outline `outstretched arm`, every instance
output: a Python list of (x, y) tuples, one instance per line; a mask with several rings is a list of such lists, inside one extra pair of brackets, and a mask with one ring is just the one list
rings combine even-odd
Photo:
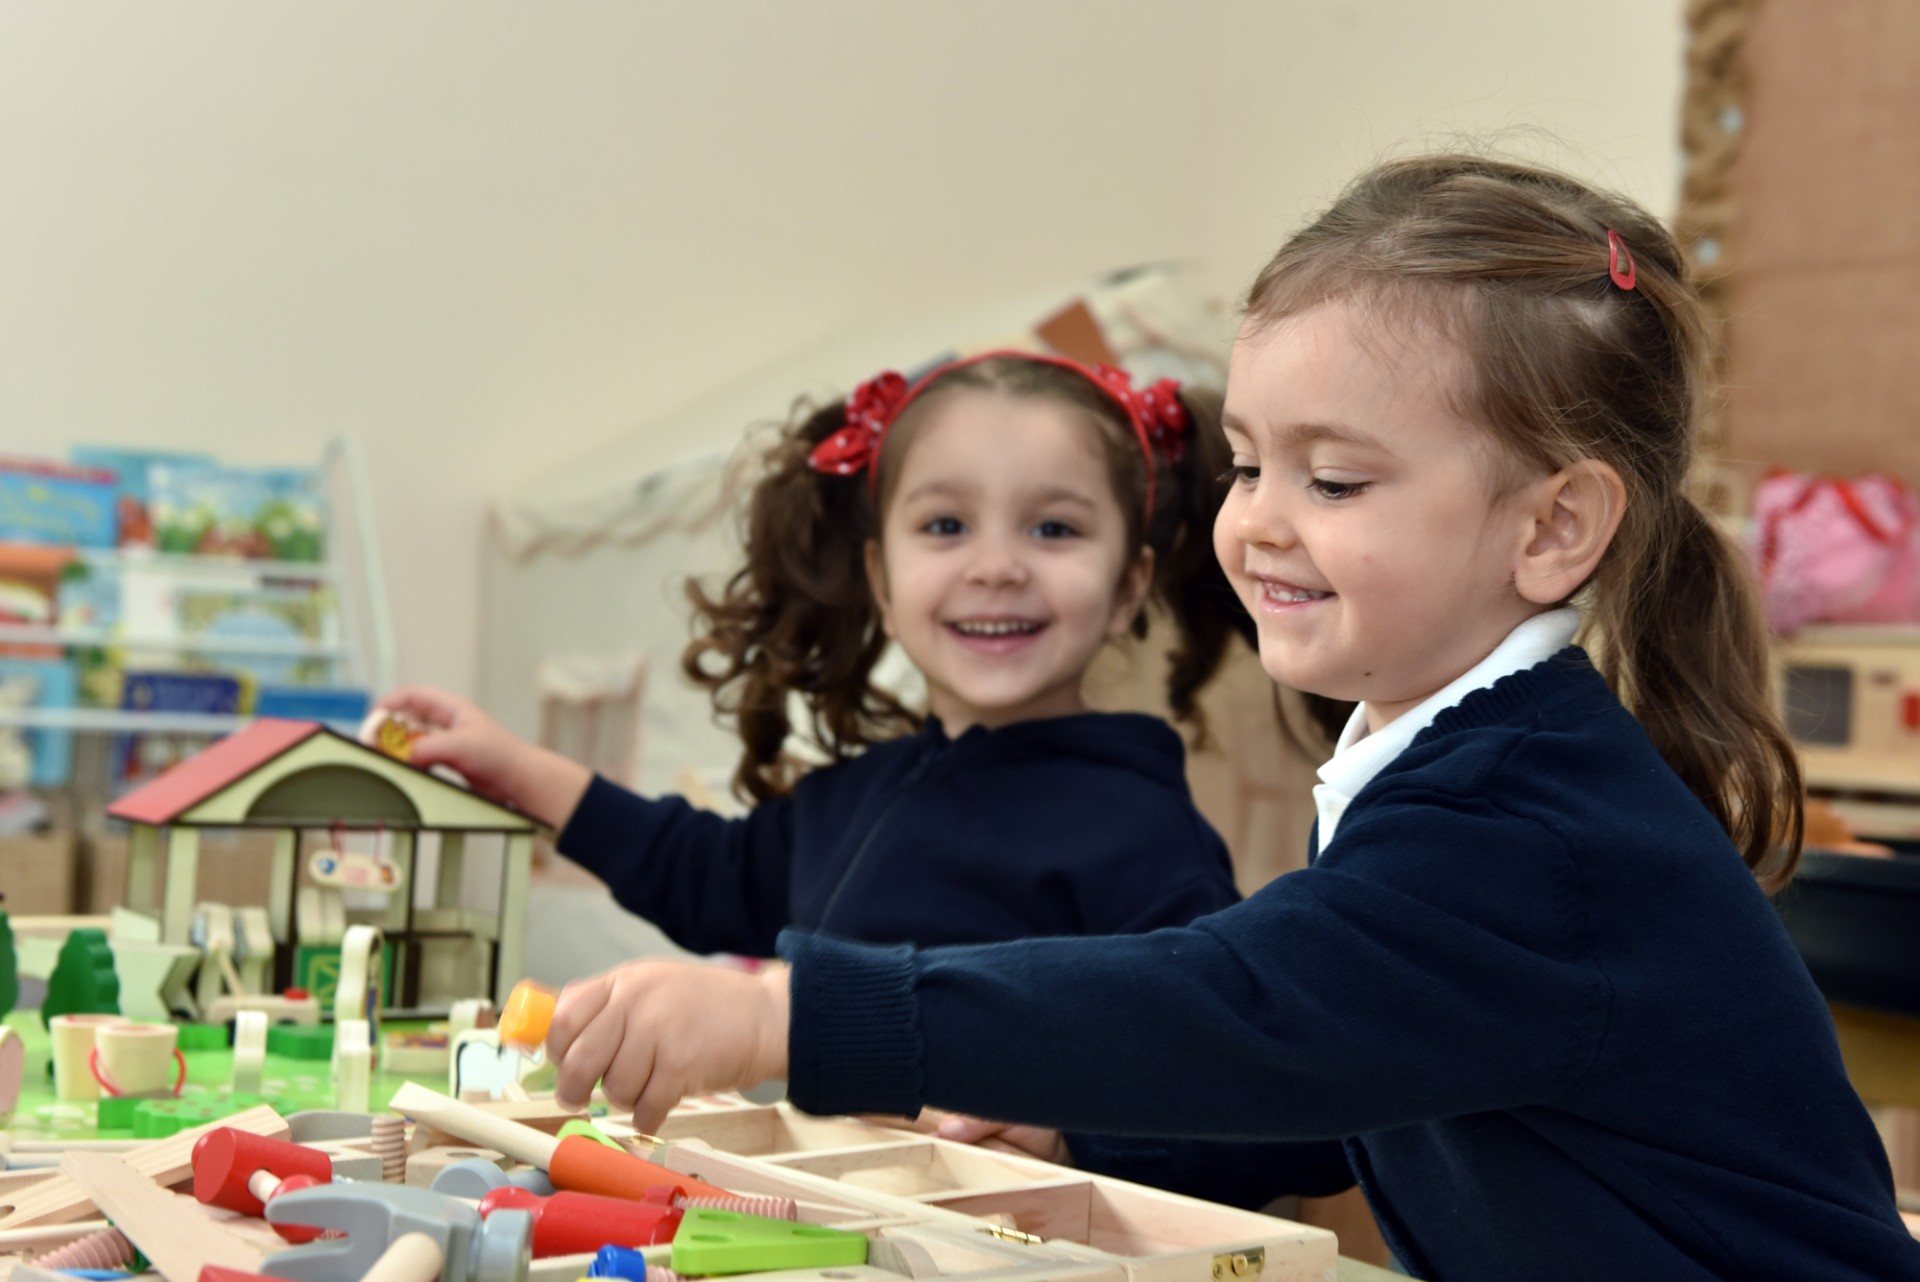
[[(1552, 919), (1529, 935), (1534, 910), (1488, 919), (1496, 906), (1547, 902), (1565, 866), (1565, 853), (1549, 835), (1516, 850), (1514, 823), (1459, 809), (1421, 808), (1390, 824), (1353, 817), (1349, 849), (1379, 848), (1388, 854), (1288, 875), (1247, 901), (1185, 927), (1130, 938), (1041, 940), (915, 952), (799, 935), (782, 940), (793, 975), (707, 977), (645, 963), (621, 968), (564, 995), (565, 1030), (555, 1045), (567, 1098), (578, 1100), (605, 1074), (614, 1101), (638, 1106), (640, 1129), (654, 1127), (681, 1092), (739, 1086), (785, 1073), (794, 1102), (812, 1111), (915, 1113), (926, 1104), (1012, 1121), (1099, 1133), (1228, 1139), (1320, 1139), (1554, 1098), (1580, 1078), (1606, 1024), (1607, 986)], [(1495, 902), (1477, 891), (1489, 878), (1505, 878)], [(1450, 852), (1449, 869), (1432, 868), (1434, 850)]]

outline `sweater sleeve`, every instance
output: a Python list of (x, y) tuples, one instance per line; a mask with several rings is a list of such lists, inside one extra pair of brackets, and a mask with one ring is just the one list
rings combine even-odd
[(1283, 1196), (1328, 1196), (1352, 1187), (1356, 1182), (1347, 1160), (1343, 1143), (1335, 1140), (1291, 1141), (1163, 1140), (1069, 1133), (1065, 1137), (1076, 1167), (1098, 1174), (1112, 1176), (1221, 1204), (1256, 1210)]
[(560, 852), (604, 880), (621, 906), (653, 922), (678, 943), (696, 953), (729, 952), (752, 956), (770, 956), (777, 936), (788, 920), (792, 800), (783, 798), (763, 803), (741, 819), (729, 819), (696, 808), (676, 796), (648, 800), (596, 776), (557, 840)]
[(1127, 938), (1038, 940), (920, 952), (871, 950), (823, 938), (788, 935), (781, 946), (793, 962), (789, 1079), (794, 1102), (814, 1112), (914, 1112), (926, 1105), (1069, 1130), (1145, 1136), (1269, 1140), (1337, 1138), (1447, 1116), (1548, 1101), (1573, 1086), (1593, 1058), (1606, 1023), (1607, 985), (1585, 953), (1565, 846), (1534, 822), (1448, 797), (1433, 805), (1375, 805), (1355, 811), (1320, 865), (1284, 876), (1245, 902), (1184, 927)]

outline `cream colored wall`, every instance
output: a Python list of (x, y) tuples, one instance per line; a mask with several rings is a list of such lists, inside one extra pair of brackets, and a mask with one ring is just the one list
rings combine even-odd
[(1665, 209), (1673, 186), (1680, 36), (1677, 0), (1624, 0), (1601, 10), (1578, 4), (1186, 0), (971, 0), (936, 5), (885, 0), (581, 0), (541, 7), (504, 0), (126, 3), (18, 0), (0, 8), (0, 420), (5, 451), (59, 453), (81, 440), (206, 449), (249, 462), (306, 459), (332, 431), (357, 432), (372, 463), (404, 678), (474, 686), (480, 528), (486, 497), (693, 398), (729, 376), (853, 324), (1020, 294), (1134, 260), (1187, 258), (1223, 290), (1236, 289), (1309, 206), (1380, 151), (1445, 130), (1539, 125), (1579, 150), (1567, 160)]

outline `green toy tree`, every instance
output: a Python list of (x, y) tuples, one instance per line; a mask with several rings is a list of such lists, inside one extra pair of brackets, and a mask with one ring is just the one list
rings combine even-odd
[(42, 1022), (49, 1025), (52, 1017), (63, 1014), (118, 1014), (119, 985), (107, 936), (103, 929), (73, 929), (60, 950), (54, 971), (48, 980), (46, 997), (42, 1007)]
[(9, 916), (4, 910), (0, 910), (0, 1020), (10, 1013), (18, 999), (17, 959)]

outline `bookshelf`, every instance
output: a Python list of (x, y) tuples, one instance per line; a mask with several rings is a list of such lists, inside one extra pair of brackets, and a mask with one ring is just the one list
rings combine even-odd
[[(327, 442), (316, 469), (327, 515), (324, 560), (294, 561), (223, 555), (208, 556), (130, 548), (75, 548), (71, 557), (90, 571), (202, 582), (210, 592), (227, 583), (236, 595), (274, 584), (323, 585), (331, 613), (324, 638), (204, 634), (139, 627), (122, 622), (103, 627), (52, 622), (0, 622), (0, 647), (19, 653), (23, 648), (72, 657), (90, 652), (115, 654), (130, 668), (149, 660), (161, 668), (184, 660), (195, 667), (218, 671), (223, 660), (242, 665), (264, 661), (304, 664), (325, 673), (325, 686), (358, 687), (374, 694), (392, 683), (394, 644), (368, 474), (356, 439), (342, 434)], [(250, 722), (250, 715), (86, 706), (0, 707), (0, 727), (90, 736), (145, 733), (208, 737), (226, 734)], [(83, 794), (93, 791), (88, 782), (78, 771), (73, 786)]]

